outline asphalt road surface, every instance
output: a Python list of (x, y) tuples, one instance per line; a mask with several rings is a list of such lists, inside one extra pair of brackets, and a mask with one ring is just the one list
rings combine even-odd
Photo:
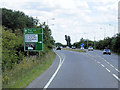
[(56, 58), (50, 68), (48, 69), (41, 75), (28, 85), (26, 88), (118, 88), (118, 83), (120, 80), (118, 76), (118, 72), (119, 74), (120, 72), (118, 69), (118, 56), (114, 54), (108, 55), (104, 55), (103, 56), (102, 51), (96, 50), (92, 51), (88, 51), (85, 53), (71, 51), (63, 50), (55, 50), (56, 54), (57, 54)]

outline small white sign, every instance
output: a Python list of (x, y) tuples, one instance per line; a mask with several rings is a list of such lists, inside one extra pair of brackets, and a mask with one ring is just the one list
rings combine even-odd
[(42, 43), (42, 41), (41, 41), (37, 43)]
[(28, 50), (33, 50), (33, 48), (32, 47), (28, 47)]
[(25, 42), (38, 42), (38, 34), (25, 34)]

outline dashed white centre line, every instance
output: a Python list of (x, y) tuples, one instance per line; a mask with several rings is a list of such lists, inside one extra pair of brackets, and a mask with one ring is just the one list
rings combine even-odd
[(119, 72), (120, 72), (117, 68), (114, 69)]
[(111, 64), (110, 65), (111, 67), (115, 67)]
[(100, 65), (100, 62), (96, 62), (99, 63)]
[(111, 72), (108, 68), (104, 68), (109, 72)]
[(106, 60), (102, 58), (105, 62), (106, 62)]
[[(108, 64), (112, 67), (118, 72), (120, 72), (117, 68), (116, 68), (110, 63), (106, 60), (100, 56), (97, 57), (100, 57), (102, 59)], [(112, 73), (113, 77), (115, 77), (119, 82), (120, 80), (120, 79), (117, 75), (113, 74)], [(102, 63), (96, 60), (93, 61), (95, 61), (100, 64), (102, 65), (100, 66), (105, 67), (103, 64), (101, 64)], [(108, 68), (104, 68), (109, 72), (111, 72)], [(90, 54), (89, 56), (91, 56)], [(93, 57), (93, 56), (92, 55), (92, 57)]]
[(111, 64), (109, 62), (106, 63)]
[(106, 67), (102, 64), (101, 65), (102, 67)]

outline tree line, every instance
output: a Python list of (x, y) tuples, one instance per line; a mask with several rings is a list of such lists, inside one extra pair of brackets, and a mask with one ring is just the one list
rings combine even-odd
[(65, 39), (67, 43), (67, 46), (71, 47), (71, 40), (70, 36), (65, 35)]
[[(99, 41), (91, 41), (91, 40), (84, 39), (82, 37), (79, 42), (76, 42), (73, 45), (76, 46), (77, 48), (80, 48), (80, 45), (81, 43), (84, 43), (86, 50), (89, 46), (92, 46), (94, 49), (99, 49), (99, 50), (102, 50), (105, 49), (105, 47), (109, 48), (112, 51), (116, 53), (120, 53), (120, 47), (119, 46), (120, 45), (120, 33), (119, 33), (110, 38), (110, 37), (107, 37), (104, 39), (103, 40), (99, 40)], [(87, 44), (88, 43), (88, 45)], [(88, 46), (88, 47), (87, 46)]]
[(65, 35), (65, 39), (67, 43), (65, 44), (67, 45), (64, 45), (61, 43), (60, 42), (56, 43), (56, 46), (64, 46), (62, 47), (70, 46), (68, 47), (75, 46), (77, 48), (81, 48), (81, 44), (83, 43), (84, 44), (84, 48), (86, 48), (86, 49), (90, 46), (91, 46), (95, 49), (97, 49), (101, 50), (105, 49), (105, 47), (109, 48), (110, 50), (116, 53), (120, 53), (120, 46), (119, 48), (120, 44), (120, 33), (117, 33), (117, 34), (110, 38), (111, 37), (107, 37), (102, 40), (97, 41), (93, 41), (88, 39), (81, 38), (79, 42), (74, 42), (76, 43), (71, 44), (71, 41), (70, 36)]
[[(43, 56), (53, 48), (54, 42), (55, 42), (53, 37), (51, 35), (51, 30), (48, 25), (47, 26), (45, 22), (39, 25), (38, 24), (39, 20), (24, 14), (23, 12), (19, 11), (15, 11), (10, 9), (2, 8), (1, 7), (2, 11), (2, 69), (3, 73), (4, 71), (9, 69), (13, 69), (15, 64), (19, 64), (23, 59), (24, 57), (28, 56), (28, 53), (26, 52), (24, 52), (24, 28), (42, 28), (43, 24), (45, 27), (43, 30), (43, 48), (44, 46), (42, 53), (41, 51), (41, 56)], [(38, 55), (40, 54), (37, 52), (32, 52), (31, 50), (30, 54), (33, 55), (39, 56)]]
[(37, 23), (38, 25), (38, 20), (33, 18), (34, 17), (29, 17), (29, 16), (24, 14), (23, 12), (19, 11), (12, 10), (10, 9), (2, 8), (2, 25), (12, 30), (13, 34), (14, 33), (16, 29), (20, 29), (23, 34), (23, 29), (26, 28), (31, 28), (36, 27)]

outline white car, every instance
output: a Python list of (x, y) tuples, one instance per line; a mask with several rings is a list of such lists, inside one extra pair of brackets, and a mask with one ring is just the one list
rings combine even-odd
[(61, 49), (64, 47), (60, 46)]
[(79, 48), (82, 50), (84, 50), (84, 47)]
[(88, 50), (89, 51), (93, 51), (93, 47), (89, 47)]
[(104, 49), (103, 54), (107, 54), (111, 55), (111, 53), (110, 49)]
[(66, 46), (66, 48), (71, 48), (68, 46)]
[(74, 46), (72, 46), (72, 49), (76, 49), (76, 47)]

